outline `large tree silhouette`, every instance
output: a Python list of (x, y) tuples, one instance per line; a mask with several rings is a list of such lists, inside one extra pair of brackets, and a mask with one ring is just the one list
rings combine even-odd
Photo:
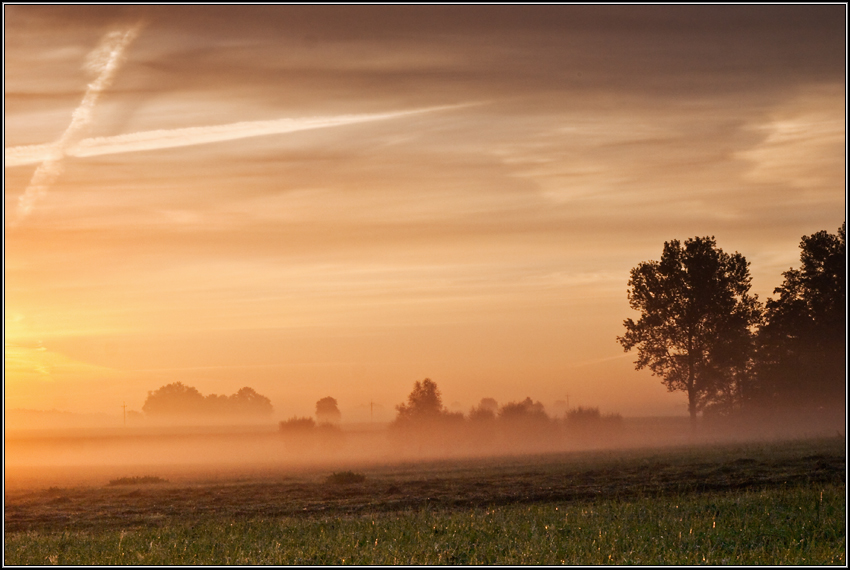
[(846, 224), (842, 224), (836, 235), (821, 231), (801, 239), (801, 267), (783, 272), (784, 283), (773, 291), (779, 296), (766, 302), (765, 322), (759, 332), (759, 348), (758, 371), (761, 396), (770, 404), (796, 408), (817, 407), (844, 402), (845, 380), (846, 320)]
[(670, 391), (684, 391), (687, 395), (691, 425), (695, 428), (697, 415), (706, 405), (739, 388), (744, 381), (753, 338), (752, 327), (759, 321), (761, 309), (756, 297), (749, 295), (750, 283), (749, 264), (740, 253), (727, 254), (717, 247), (714, 237), (695, 237), (682, 244), (676, 239), (665, 243), (660, 261), (643, 262), (631, 270), (628, 286), (628, 298), (631, 307), (641, 313), (639, 320), (625, 319), (626, 333), (617, 339), (626, 351), (637, 349), (636, 369), (648, 368), (654, 375), (659, 376)]

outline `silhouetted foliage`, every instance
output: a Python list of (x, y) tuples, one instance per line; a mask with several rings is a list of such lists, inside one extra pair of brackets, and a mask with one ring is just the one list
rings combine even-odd
[(601, 414), (599, 408), (586, 408), (579, 406), (579, 407), (569, 410), (566, 416), (567, 421), (572, 422), (578, 422), (582, 423), (595, 421), (599, 421), (601, 418)]
[(468, 416), (469, 420), (474, 422), (489, 421), (495, 420), (498, 409), (498, 405), (495, 399), (491, 398), (483, 398), (480, 402), (477, 407), (473, 407), (470, 411)]
[(514, 421), (518, 420), (525, 421), (531, 420), (544, 421), (548, 421), (549, 419), (545, 412), (544, 407), (540, 402), (533, 402), (530, 397), (520, 402), (513, 402), (503, 405), (498, 414), (500, 420), (507, 421)]
[(316, 449), (316, 445), (326, 453), (335, 453), (344, 446), (345, 436), (338, 425), (327, 423), (318, 424), (310, 417), (295, 417), (279, 422), (279, 430), (284, 439), (290, 445), (294, 446), (291, 451), (295, 453), (299, 453)]
[(131, 410), (127, 411), (126, 418), (129, 423), (137, 423), (143, 420), (144, 416), (142, 413), (135, 411)]
[(326, 482), (333, 484), (355, 484), (364, 482), (366, 478), (363, 474), (356, 473), (352, 471), (344, 471), (342, 472), (335, 472), (327, 477)]
[(619, 414), (602, 414), (598, 407), (579, 407), (568, 410), (564, 420), (564, 424), (570, 437), (585, 441), (596, 441), (618, 435), (622, 432), (623, 424), (623, 417)]
[(412, 392), (409, 394), (407, 404), (400, 404), (395, 407), (398, 413), (396, 421), (414, 421), (439, 418), (447, 413), (443, 406), (440, 392), (435, 382), (427, 378), (421, 382), (416, 381)]
[(325, 397), (316, 402), (316, 415), (318, 423), (338, 423), (342, 417), (338, 407), (336, 399), (329, 397)]
[(642, 313), (638, 321), (624, 320), (626, 334), (617, 339), (626, 351), (638, 348), (636, 369), (649, 368), (654, 375), (659, 376), (670, 391), (682, 390), (687, 393), (689, 415), (694, 426), (697, 413), (707, 405), (732, 393), (736, 398), (746, 384), (754, 337), (752, 327), (760, 321), (761, 309), (756, 297), (749, 295), (750, 283), (749, 264), (740, 253), (728, 255), (718, 248), (713, 237), (687, 239), (683, 246), (678, 240), (665, 242), (661, 260), (641, 263), (630, 272), (628, 297), (631, 308)]
[(273, 412), (273, 408), (269, 399), (259, 394), (250, 387), (243, 387), (236, 394), (229, 396), (230, 413), (246, 415), (248, 414), (269, 415)]
[(593, 425), (602, 422), (606, 422), (610, 424), (618, 424), (622, 423), (622, 416), (619, 414), (601, 414), (599, 408), (585, 408), (580, 406), (570, 410), (566, 413), (566, 420), (569, 425)]
[(179, 381), (162, 387), (153, 392), (149, 392), (142, 408), (145, 413), (151, 415), (170, 415), (174, 416), (190, 414), (199, 414), (205, 411), (205, 400), (203, 396), (196, 388), (184, 385)]
[(287, 420), (279, 422), (279, 430), (284, 433), (309, 433), (316, 429), (316, 423), (311, 417), (295, 417), (295, 416)]
[(147, 415), (165, 417), (180, 417), (202, 415), (210, 417), (237, 416), (269, 416), (273, 410), (270, 400), (266, 397), (259, 394), (250, 387), (244, 387), (234, 394), (230, 396), (212, 394), (204, 397), (196, 388), (177, 382), (162, 387), (153, 392), (149, 392), (142, 409)]
[(836, 235), (821, 231), (801, 239), (801, 268), (785, 271), (783, 284), (773, 291), (779, 298), (767, 300), (764, 324), (758, 332), (758, 362), (759, 396), (771, 404), (787, 407), (818, 407), (845, 401), (846, 302), (846, 224), (842, 224)]
[(159, 484), (168, 482), (168, 480), (155, 476), (144, 476), (140, 477), (124, 477), (108, 481), (110, 486), (128, 485), (147, 484)]
[(510, 445), (522, 445), (545, 440), (550, 440), (559, 436), (556, 423), (550, 420), (544, 409), (542, 403), (534, 401), (527, 397), (524, 401), (516, 402), (510, 402), (499, 408), (496, 424), (496, 428), (501, 440)]
[(434, 381), (427, 379), (415, 383), (406, 403), (395, 406), (398, 412), (396, 419), (390, 424), (390, 437), (409, 450), (449, 450), (454, 444), (455, 439), (465, 423), (463, 413), (449, 412), (443, 407), (440, 391)]

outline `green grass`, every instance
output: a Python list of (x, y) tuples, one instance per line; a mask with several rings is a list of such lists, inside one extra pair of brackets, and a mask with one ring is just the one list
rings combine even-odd
[(158, 528), (46, 531), (35, 530), (6, 533), (5, 564), (63, 564), (511, 564), (845, 564), (845, 487), (836, 483), (756, 490), (693, 493), (677, 496), (606, 499), (576, 503), (514, 504), (488, 508), (452, 509), (447, 508), (323, 517), (235, 518), (228, 520), (206, 515), (193, 520), (181, 519), (167, 522)]
[(271, 470), (210, 479), (203, 471), (156, 485), (113, 486), (105, 478), (89, 486), (6, 489), (4, 515), (4, 564), (487, 564), (845, 564), (846, 450), (844, 438), (818, 439), (623, 451), (606, 451), (358, 466), (357, 484), (332, 484), (342, 473), (322, 468), (301, 471)]

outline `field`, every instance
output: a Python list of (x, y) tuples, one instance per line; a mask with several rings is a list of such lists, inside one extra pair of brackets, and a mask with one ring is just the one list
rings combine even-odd
[(4, 564), (479, 564), (490, 563), (577, 564), (845, 564), (846, 468), (844, 437), (817, 440), (610, 451), (591, 451), (494, 458), (363, 465), (352, 468), (366, 479), (334, 476), (327, 468), (269, 469), (212, 476), (184, 475), (150, 483), (135, 483), (131, 477), (157, 477), (163, 473), (125, 473), (125, 485), (104, 480), (98, 485), (6, 489)]

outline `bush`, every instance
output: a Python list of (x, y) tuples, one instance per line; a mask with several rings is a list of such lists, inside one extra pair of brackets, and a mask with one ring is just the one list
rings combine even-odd
[(584, 408), (580, 406), (579, 407), (568, 411), (567, 416), (566, 415), (568, 422), (582, 423), (591, 422), (596, 422), (601, 420), (601, 414), (599, 408)]
[(349, 471), (344, 471), (342, 472), (335, 472), (331, 475), (327, 477), (326, 482), (333, 484), (352, 484), (364, 482), (366, 478), (365, 475)]
[(169, 481), (156, 476), (144, 476), (142, 477), (125, 477), (114, 479), (109, 481), (109, 486), (128, 485), (165, 483)]
[(286, 433), (303, 433), (312, 432), (316, 427), (315, 421), (309, 417), (302, 417), (300, 418), (295, 416), (285, 421), (281, 421), (279, 424), (279, 431)]
[(533, 402), (528, 396), (526, 399), (520, 402), (512, 402), (504, 405), (499, 411), (499, 419), (507, 421), (548, 421), (548, 417), (541, 402)]

